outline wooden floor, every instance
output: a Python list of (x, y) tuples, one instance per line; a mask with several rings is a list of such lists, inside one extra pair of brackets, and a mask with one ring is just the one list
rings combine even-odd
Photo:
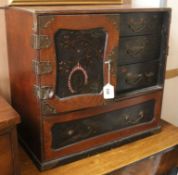
[(21, 166), (21, 175), (100, 175), (111, 172), (117, 169), (128, 165), (136, 161), (141, 160), (154, 154), (167, 149), (178, 144), (178, 128), (167, 123), (163, 123), (162, 131), (158, 133), (140, 140), (133, 142), (111, 150), (100, 154), (71, 163), (54, 169), (43, 172), (39, 172), (32, 162), (25, 153), (21, 148), (20, 152)]

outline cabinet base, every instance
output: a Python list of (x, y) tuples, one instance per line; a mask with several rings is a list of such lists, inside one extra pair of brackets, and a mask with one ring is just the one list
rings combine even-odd
[(131, 136), (112, 142), (93, 148), (89, 149), (85, 151), (60, 158), (44, 162), (39, 160), (36, 156), (20, 136), (19, 135), (19, 140), (21, 144), (31, 158), (32, 160), (40, 171), (42, 171), (50, 169), (56, 167), (60, 165), (63, 165), (74, 161), (79, 160), (86, 157), (91, 156), (95, 154), (103, 152), (124, 144), (130, 143), (130, 142), (138, 140), (156, 133), (160, 131), (161, 130), (161, 126), (156, 126), (158, 127), (147, 130), (143, 132), (140, 132)]

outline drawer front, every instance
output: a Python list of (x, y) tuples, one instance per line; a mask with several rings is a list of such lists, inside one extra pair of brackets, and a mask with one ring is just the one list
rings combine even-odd
[(91, 149), (95, 152), (105, 149), (105, 150), (113, 147), (117, 143), (129, 137), (146, 133), (158, 128), (159, 124), (160, 114), (160, 108), (162, 96), (162, 91), (157, 91), (143, 96), (139, 96), (129, 99), (122, 100), (116, 103), (105, 105), (105, 106), (86, 109), (82, 111), (77, 111), (69, 113), (65, 113), (54, 117), (43, 119), (44, 149), (44, 159), (49, 160), (57, 158), (65, 159), (66, 156), (75, 156), (75, 154), (79, 155), (84, 156), (89, 153)]
[(134, 90), (141, 88), (152, 86), (157, 84), (158, 74), (158, 63), (156, 62), (145, 62), (147, 63), (142, 63), (129, 65), (123, 66), (118, 67), (118, 78), (117, 91), (120, 92), (124, 92)]
[(133, 13), (132, 16), (130, 12), (129, 14), (122, 14), (121, 17), (121, 36), (137, 35), (148, 34), (156, 33), (160, 32), (162, 24), (162, 13)]
[(130, 126), (140, 124), (142, 123), (151, 121), (153, 119), (154, 107), (154, 100), (150, 100), (150, 101), (119, 110), (114, 111), (94, 116), (89, 118), (62, 123), (58, 123), (53, 126), (51, 131), (52, 133), (52, 149), (57, 149), (61, 147), (69, 145), (73, 143), (79, 142), (79, 141), (103, 134), (120, 129), (126, 128)]
[(119, 54), (118, 61), (117, 63), (120, 65), (125, 64), (129, 64), (143, 61), (157, 59), (159, 58), (160, 50), (160, 37), (154, 36), (136, 36), (134, 37), (122, 37), (120, 40)]

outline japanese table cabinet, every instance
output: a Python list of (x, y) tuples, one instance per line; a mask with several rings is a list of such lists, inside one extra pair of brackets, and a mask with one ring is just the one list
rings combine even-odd
[[(41, 170), (53, 167), (59, 164), (63, 164), (97, 152), (109, 149), (119, 144), (128, 139), (154, 132), (160, 128), (159, 124), (164, 83), (164, 77), (166, 60), (168, 49), (168, 40), (170, 17), (171, 10), (167, 8), (144, 9), (122, 8), (118, 6), (47, 6), (45, 7), (11, 7), (6, 10), (7, 34), (12, 100), (13, 107), (19, 112), (22, 117), (22, 123), (19, 129), (19, 134), (22, 142)], [(109, 83), (114, 86), (115, 92), (114, 99), (103, 99), (103, 87)]]

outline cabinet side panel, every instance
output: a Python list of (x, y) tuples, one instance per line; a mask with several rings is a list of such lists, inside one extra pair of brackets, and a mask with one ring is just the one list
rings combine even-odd
[(19, 134), (23, 141), (25, 145), (28, 145), (30, 151), (35, 155), (36, 155), (39, 160), (41, 160), (41, 136), (40, 131), (41, 133), (40, 116), (40, 109), (38, 101), (35, 97), (33, 90), (33, 85), (37, 82), (35, 75), (32, 71), (32, 59), (36, 58), (38, 53), (32, 48), (31, 43), (31, 39), (33, 31), (33, 15), (24, 11), (18, 11), (11, 9), (7, 9), (6, 12), (7, 37), (8, 47), (9, 66), (10, 72), (11, 91), (12, 105), (22, 117), (22, 123), (19, 127)]

